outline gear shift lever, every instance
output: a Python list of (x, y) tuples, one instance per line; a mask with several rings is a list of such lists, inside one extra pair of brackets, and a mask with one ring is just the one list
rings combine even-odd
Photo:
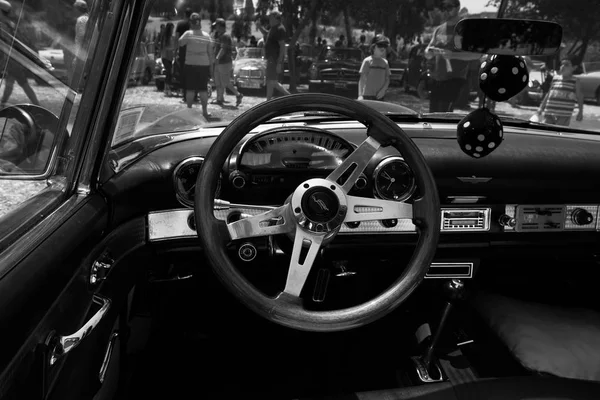
[(434, 352), (450, 313), (455, 303), (465, 297), (466, 293), (465, 285), (463, 281), (459, 279), (453, 279), (444, 283), (443, 290), (446, 297), (446, 303), (444, 307), (440, 321), (434, 334), (431, 342), (422, 356), (414, 357), (413, 361), (416, 365), (419, 378), (422, 382), (438, 382), (443, 379), (440, 368), (434, 356)]

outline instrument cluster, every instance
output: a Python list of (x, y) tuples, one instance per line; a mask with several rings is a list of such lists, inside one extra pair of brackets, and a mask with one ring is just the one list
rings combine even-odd
[[(289, 195), (303, 182), (312, 178), (324, 178), (337, 168), (357, 147), (342, 137), (330, 132), (315, 128), (305, 127), (286, 127), (272, 129), (259, 134), (240, 144), (231, 155), (220, 176), (216, 197), (232, 201), (261, 205), (279, 205), (284, 203)], [(409, 165), (398, 155), (376, 155), (357, 181), (350, 194), (365, 197), (371, 197), (402, 202), (409, 201), (417, 189), (415, 177)], [(199, 156), (193, 156), (183, 160), (174, 168), (173, 183), (178, 202), (186, 207), (193, 208), (196, 181), (204, 159)]]

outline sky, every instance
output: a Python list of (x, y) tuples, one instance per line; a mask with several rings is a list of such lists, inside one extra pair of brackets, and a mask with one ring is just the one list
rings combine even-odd
[(461, 4), (461, 7), (466, 7), (469, 11), (469, 13), (479, 13), (485, 11), (497, 11), (497, 7), (486, 7), (488, 0), (460, 0)]

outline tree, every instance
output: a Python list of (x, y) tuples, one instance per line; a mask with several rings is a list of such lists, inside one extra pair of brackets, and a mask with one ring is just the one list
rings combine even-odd
[[(600, 9), (598, 6), (598, 0), (572, 0), (568, 1), (560, 0), (509, 0), (506, 8), (504, 17), (509, 18), (511, 17), (523, 19), (528, 18), (542, 20), (547, 20), (559, 23), (563, 28), (563, 37), (574, 42), (567, 51), (567, 54), (574, 55), (574, 64), (580, 64), (583, 60), (590, 42), (600, 35)], [(490, 3), (497, 6), (501, 4), (500, 0), (492, 0)]]

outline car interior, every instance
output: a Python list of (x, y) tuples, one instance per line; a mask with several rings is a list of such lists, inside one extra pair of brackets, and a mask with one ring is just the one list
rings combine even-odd
[[(0, 311), (5, 348), (0, 354), (0, 399), (208, 398), (307, 399), (600, 399), (600, 306), (596, 276), (600, 252), (600, 139), (595, 133), (504, 118), (482, 108), (464, 117), (417, 113), (399, 105), (319, 93), (281, 96), (254, 106), (227, 124), (214, 123), (177, 132), (177, 124), (191, 124), (170, 115), (113, 146), (100, 147), (98, 159), (85, 164), (93, 179), (77, 191), (76, 210), (57, 225), (56, 233), (22, 257), (16, 250), (0, 258), (0, 302), (11, 307)], [(490, 97), (516, 95), (526, 84), (519, 51), (498, 49), (488, 68), (499, 70), (499, 78), (481, 86)], [(30, 132), (44, 132), (65, 141), (64, 126), (37, 108), (17, 105), (0, 110), (0, 119), (17, 119)], [(475, 43), (483, 54), (504, 39), (461, 27), (463, 47)], [(94, 123), (109, 120), (114, 106), (107, 95)], [(103, 82), (126, 89), (127, 67)], [(27, 222), (20, 216), (3, 219), (4, 229)], [(75, 159), (59, 157), (43, 166), (45, 179), (55, 162), (68, 163)], [(523, 25), (507, 19), (503, 30), (511, 35)], [(552, 22), (530, 21), (528, 27), (542, 31)], [(122, 45), (133, 49), (141, 28)], [(555, 51), (559, 45), (544, 41), (544, 50)], [(156, 124), (174, 128), (157, 134)], [(61, 210), (49, 215), (58, 224)], [(19, 268), (8, 268), (12, 256)], [(10, 243), (9, 250), (28, 243)]]

